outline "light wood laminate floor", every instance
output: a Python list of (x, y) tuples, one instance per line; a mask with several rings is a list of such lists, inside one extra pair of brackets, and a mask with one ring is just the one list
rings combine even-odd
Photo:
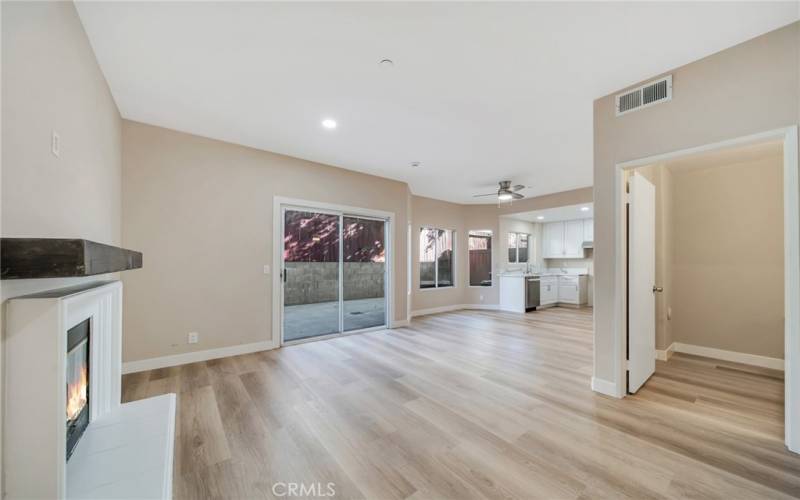
[(416, 318), (409, 327), (298, 345), (276, 350), (126, 375), (123, 389), (125, 401), (171, 392), (178, 394), (174, 495), (178, 498), (272, 498), (274, 483), (303, 483), (307, 485), (335, 483), (336, 497), (385, 499), (416, 498), (734, 498), (749, 499), (800, 496), (800, 458), (783, 447), (783, 373), (681, 355), (658, 365), (656, 374), (636, 396), (616, 400), (591, 392), (592, 352), (592, 310), (554, 308), (525, 315), (488, 311), (462, 311)]

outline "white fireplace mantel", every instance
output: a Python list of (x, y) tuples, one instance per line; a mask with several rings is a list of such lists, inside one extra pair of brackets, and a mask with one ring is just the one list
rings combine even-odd
[[(4, 356), (3, 483), (7, 498), (43, 498), (135, 497), (168, 498), (171, 494), (172, 463), (175, 411), (175, 395), (169, 395), (121, 405), (121, 384), (122, 284), (118, 280), (56, 290), (10, 299), (6, 305)], [(68, 466), (66, 459), (66, 355), (67, 330), (90, 318), (90, 423), (74, 450)], [(100, 476), (91, 475), (87, 469), (99, 467)], [(148, 439), (130, 439), (138, 435)], [(94, 478), (94, 482), (86, 482), (87, 477)]]

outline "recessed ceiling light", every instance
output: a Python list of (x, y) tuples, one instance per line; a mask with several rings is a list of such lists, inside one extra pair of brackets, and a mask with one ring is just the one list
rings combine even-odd
[(337, 127), (337, 123), (335, 120), (331, 119), (323, 119), (321, 123), (324, 128), (329, 129), (334, 129)]
[(585, 206), (580, 208), (580, 211), (585, 212), (589, 211), (590, 210), (589, 207)]
[(380, 61), (379, 60), (379, 65), (381, 68), (388, 69), (394, 67), (394, 63), (391, 59), (385, 58)]
[(538, 220), (543, 220), (546, 218), (542, 215), (540, 215), (535, 218)]

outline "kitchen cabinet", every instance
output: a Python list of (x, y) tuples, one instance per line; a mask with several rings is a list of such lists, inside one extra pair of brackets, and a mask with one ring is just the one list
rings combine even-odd
[[(546, 223), (543, 226), (543, 258), (584, 258), (583, 242), (588, 240), (586, 239), (587, 225), (583, 219), (569, 221)], [(592, 223), (589, 223), (589, 232), (593, 235)]]
[(545, 223), (543, 227), (543, 258), (562, 258), (564, 254), (564, 226), (563, 222), (555, 222), (553, 223)]
[(588, 242), (592, 242), (594, 240), (593, 235), (593, 219), (584, 219), (583, 222), (583, 240)]
[(588, 303), (588, 295), (587, 276), (583, 275), (579, 276), (568, 276), (562, 275), (558, 277), (558, 302), (563, 303), (577, 305), (582, 305)]
[[(583, 305), (588, 303), (588, 277), (584, 275), (576, 275), (545, 275), (538, 277), (539, 293), (539, 303), (538, 307), (542, 308), (559, 304)], [(532, 276), (522, 273), (514, 273), (512, 274), (500, 274), (499, 279), (499, 305), (501, 310), (523, 313), (529, 309), (526, 299), (526, 288)]]
[(524, 313), (526, 309), (526, 305), (525, 301), (526, 297), (525, 285), (527, 276), (523, 274), (506, 275), (502, 274), (499, 277), (499, 304), (501, 310), (515, 312), (520, 312)]
[(567, 277), (559, 277), (558, 296), (559, 302), (574, 304), (578, 303), (579, 296), (577, 279), (573, 281)]
[(582, 246), (584, 230), (582, 220), (564, 221), (565, 230), (564, 231), (564, 258), (583, 258), (584, 254)]
[(540, 280), (540, 302), (542, 306), (557, 303), (558, 301), (558, 276), (542, 276)]

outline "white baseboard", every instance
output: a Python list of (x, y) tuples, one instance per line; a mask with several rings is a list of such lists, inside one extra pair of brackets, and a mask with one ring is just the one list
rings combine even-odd
[(663, 361), (668, 361), (670, 357), (674, 354), (675, 350), (675, 344), (674, 342), (664, 350), (655, 350), (655, 359)]
[(784, 360), (775, 358), (713, 348), (676, 342), (673, 343), (674, 351), (677, 352), (712, 358), (722, 360), (784, 371)]
[(435, 314), (453, 311), (461, 309), (463, 307), (460, 305), (449, 305), (440, 307), (417, 310), (411, 312), (411, 317), (414, 317), (426, 315)]
[(433, 308), (418, 310), (410, 312), (412, 317), (449, 312), (459, 310), (471, 309), (480, 310), (499, 310), (499, 305), (493, 304), (456, 304), (454, 305), (450, 305)]
[(219, 348), (165, 356), (127, 362), (123, 363), (122, 368), (122, 374), (131, 373), (186, 364), (237, 355), (245, 354), (273, 349), (277, 347), (272, 341), (262, 341), (253, 343), (230, 346)]
[(474, 310), (500, 310), (499, 304), (465, 304), (461, 306), (461, 309)]
[(593, 391), (615, 398), (619, 398), (617, 391), (617, 387), (615, 383), (602, 379), (592, 377), (591, 382), (591, 387)]
[(400, 320), (393, 320), (390, 328), (398, 328), (405, 327), (409, 326), (410, 322), (408, 319), (404, 319)]

